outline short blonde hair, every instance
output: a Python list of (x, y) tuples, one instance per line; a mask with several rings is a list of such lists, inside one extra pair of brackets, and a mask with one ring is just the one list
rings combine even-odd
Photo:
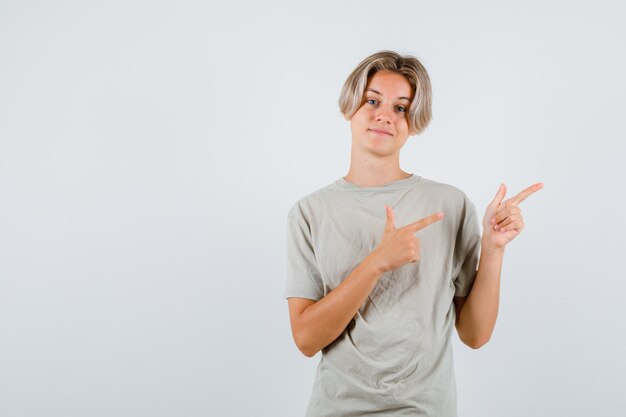
[(356, 67), (345, 81), (339, 99), (340, 111), (349, 121), (363, 103), (363, 96), (368, 81), (377, 71), (386, 70), (403, 75), (413, 88), (414, 96), (407, 115), (409, 128), (409, 134), (414, 135), (421, 133), (428, 125), (432, 117), (432, 94), (430, 80), (426, 70), (416, 57), (409, 55), (401, 55), (393, 51), (385, 50), (376, 53), (366, 58)]

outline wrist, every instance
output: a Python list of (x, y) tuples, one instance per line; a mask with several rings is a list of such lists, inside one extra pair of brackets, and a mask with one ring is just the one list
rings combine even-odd
[(377, 278), (388, 271), (384, 264), (381, 260), (379, 254), (374, 250), (366, 257), (362, 263), (364, 267), (372, 273), (377, 275)]
[(481, 241), (481, 252), (487, 252), (497, 254), (503, 254), (505, 249), (505, 246), (499, 247), (490, 242), (490, 240), (483, 237)]

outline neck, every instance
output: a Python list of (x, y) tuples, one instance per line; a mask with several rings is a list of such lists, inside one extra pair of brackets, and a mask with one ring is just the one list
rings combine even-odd
[(344, 178), (346, 181), (362, 187), (371, 187), (380, 186), (393, 181), (403, 179), (409, 177), (409, 173), (403, 171), (399, 166), (399, 153), (382, 157), (369, 154), (357, 155), (353, 148), (352, 152), (350, 168), (348, 173)]

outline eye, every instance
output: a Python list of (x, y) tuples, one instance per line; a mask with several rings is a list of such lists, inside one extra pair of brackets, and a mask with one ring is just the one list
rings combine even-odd
[(402, 106), (397, 106), (398, 111), (402, 112), (406, 112), (407, 111), (406, 107)]
[(377, 100), (372, 98), (368, 99), (366, 102), (369, 104), (373, 105), (377, 104)]

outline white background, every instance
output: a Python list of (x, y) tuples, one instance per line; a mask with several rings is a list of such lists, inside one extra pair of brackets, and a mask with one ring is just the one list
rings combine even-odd
[(416, 55), (430, 72), (434, 95), (433, 122), (422, 135), (411, 138), (401, 153), (403, 170), (462, 188), (482, 214), (502, 181), (509, 187), (507, 198), (538, 181), (546, 186), (521, 204), (527, 228), (506, 249), (499, 318), (492, 340), (480, 350), (471, 350), (454, 338), (460, 416), (623, 416), (625, 360), (624, 186), (625, 7), (622, 1), (430, 2), (421, 1), (263, 2), (234, 3), (129, 1), (117, 2), (1, 2), (0, 7), (0, 416), (303, 416), (319, 358), (305, 358), (292, 342), (284, 290), (286, 213), (296, 200), (348, 173), (351, 131), (338, 112), (337, 99), (345, 78), (360, 60), (383, 48)]

